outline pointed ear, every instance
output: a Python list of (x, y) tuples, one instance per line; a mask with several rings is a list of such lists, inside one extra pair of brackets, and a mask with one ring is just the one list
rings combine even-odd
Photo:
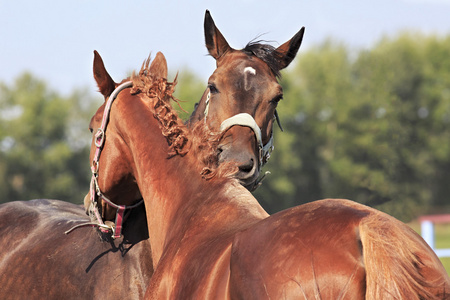
[(217, 28), (208, 10), (207, 9), (205, 13), (204, 26), (205, 41), (209, 54), (217, 60), (218, 59), (231, 48), (221, 33)]
[(303, 26), (290, 40), (280, 46), (275, 50), (280, 54), (279, 65), (279, 70), (286, 68), (292, 61), (295, 57), (299, 49), (302, 42), (303, 37), (305, 28)]
[(168, 74), (167, 62), (164, 55), (160, 52), (158, 52), (155, 58), (152, 62), (150, 66), (150, 74), (151, 74), (158, 77), (167, 78)]
[(94, 79), (95, 79), (100, 92), (105, 98), (105, 99), (113, 92), (117, 85), (113, 80), (106, 70), (103, 61), (101, 57), (97, 51), (94, 51), (94, 60), (93, 67)]

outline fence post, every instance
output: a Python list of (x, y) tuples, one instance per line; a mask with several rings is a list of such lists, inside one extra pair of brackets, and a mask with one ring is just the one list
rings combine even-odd
[(434, 251), (435, 249), (434, 230), (434, 223), (428, 220), (425, 220), (421, 222), (421, 234), (423, 238)]

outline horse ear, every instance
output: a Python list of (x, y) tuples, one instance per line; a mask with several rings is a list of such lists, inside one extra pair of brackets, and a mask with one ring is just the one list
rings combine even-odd
[(301, 45), (305, 29), (303, 26), (291, 39), (280, 46), (275, 50), (280, 54), (279, 65), (279, 70), (286, 68), (292, 61), (295, 57)]
[(98, 52), (94, 50), (94, 60), (93, 67), (94, 79), (95, 79), (100, 92), (105, 98), (107, 97), (113, 92), (117, 85), (113, 80), (106, 70), (102, 59)]
[(210, 55), (214, 57), (216, 60), (229, 50), (232, 48), (229, 45), (226, 40), (216, 26), (210, 14), (209, 10), (206, 10), (205, 14), (204, 25), (204, 30), (205, 40), (206, 46)]
[(158, 77), (167, 78), (168, 74), (168, 71), (167, 62), (164, 55), (160, 52), (158, 52), (155, 58), (152, 62), (150, 66), (150, 74), (158, 76)]

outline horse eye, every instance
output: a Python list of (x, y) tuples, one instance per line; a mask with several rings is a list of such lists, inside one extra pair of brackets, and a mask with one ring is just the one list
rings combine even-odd
[(219, 91), (215, 85), (216, 84), (211, 83), (209, 85), (208, 83), (208, 88), (212, 94), (215, 94), (219, 92)]
[(276, 104), (274, 105), (279, 104), (277, 103), (283, 99), (283, 95), (279, 95), (275, 97), (269, 102), (274, 104)]

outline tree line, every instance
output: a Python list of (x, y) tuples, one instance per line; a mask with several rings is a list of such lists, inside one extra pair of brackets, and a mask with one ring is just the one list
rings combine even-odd
[[(351, 49), (336, 41), (328, 40), (307, 50), (301, 49), (292, 67), (284, 71), (282, 79), (284, 98), (277, 108), (285, 132), (275, 128), (275, 149), (269, 162), (264, 168), (272, 173), (254, 195), (270, 213), (292, 206), (328, 197), (350, 199), (375, 207), (406, 221), (421, 214), (450, 211), (450, 45), (450, 37), (404, 33), (390, 38), (383, 38), (371, 48), (359, 50)], [(89, 149), (91, 138), (87, 129), (90, 118), (102, 101), (100, 96), (92, 96), (88, 91), (75, 91), (71, 96), (63, 97), (50, 90), (46, 84), (30, 74), (23, 74), (10, 86), (0, 84), (0, 202), (37, 198), (55, 198), (80, 204), (89, 187)], [(195, 102), (199, 100), (207, 84), (188, 70), (182, 70), (179, 77), (176, 96), (183, 101), (182, 106), (191, 113)], [(181, 112), (183, 119), (189, 114)]]

